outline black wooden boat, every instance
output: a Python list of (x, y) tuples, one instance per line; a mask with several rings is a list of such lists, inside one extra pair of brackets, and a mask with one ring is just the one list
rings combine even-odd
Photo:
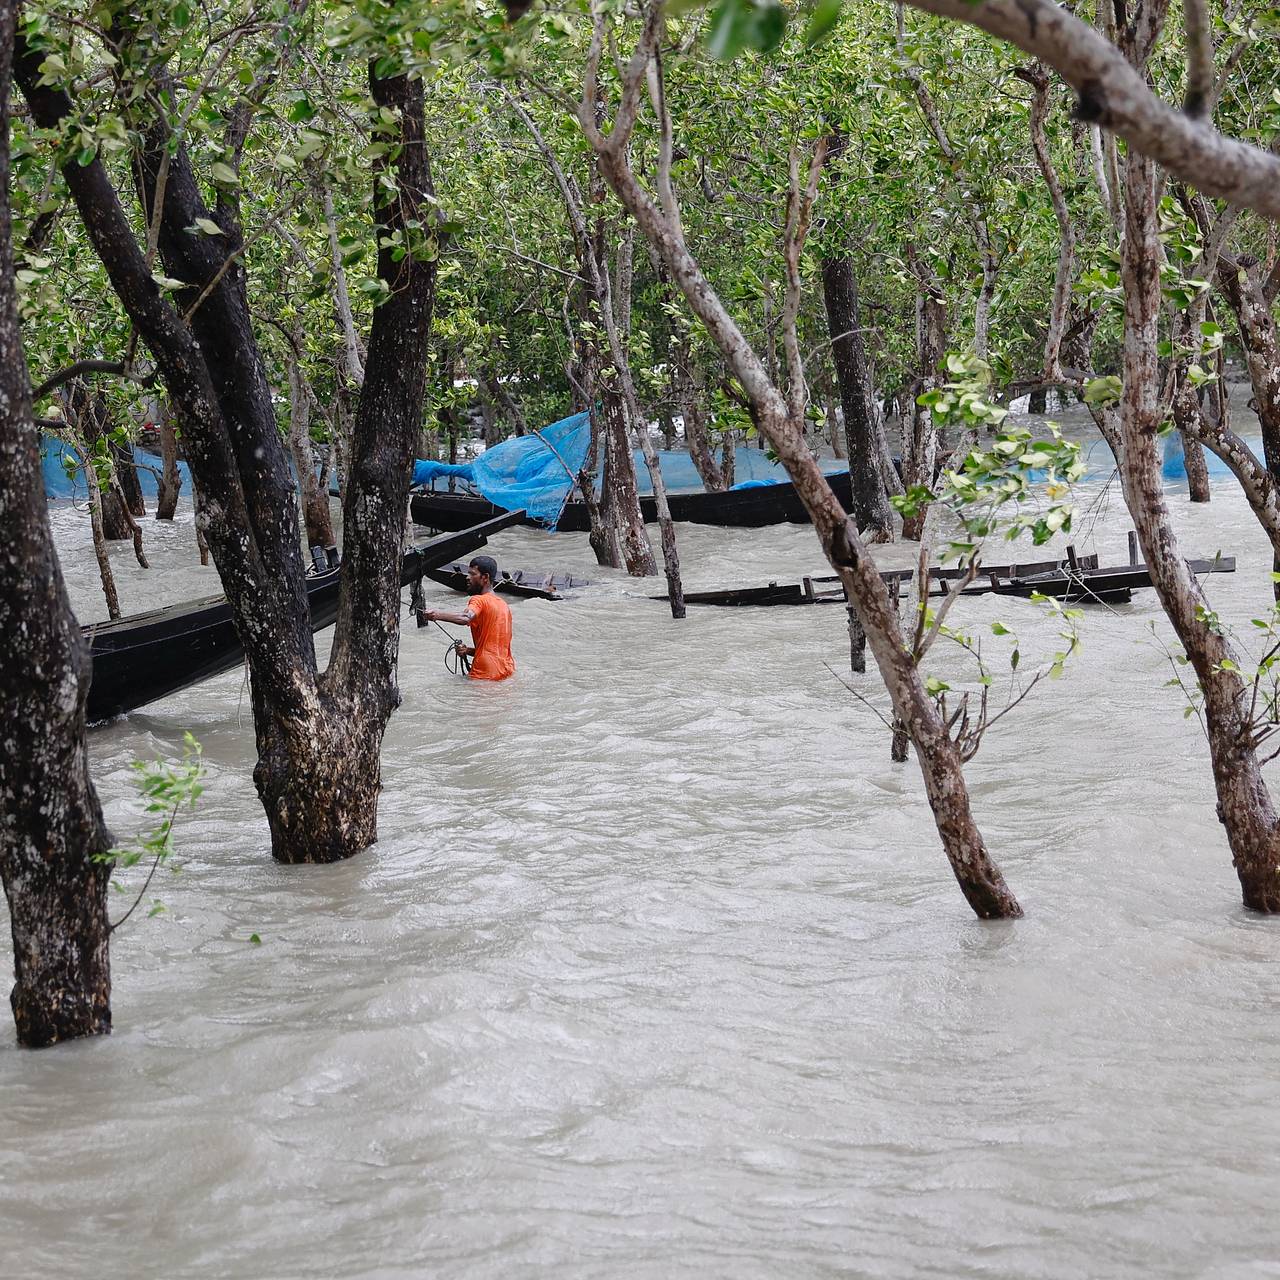
[[(848, 603), (839, 578), (834, 575), (806, 576), (799, 584), (770, 582), (767, 586), (684, 593), (687, 604), (729, 607)], [(1034, 575), (1057, 570), (1061, 562), (1057, 559), (1018, 565), (994, 566), (982, 572), (1007, 579), (1015, 575)], [(964, 576), (965, 569), (934, 566), (929, 569), (931, 595), (944, 593), (950, 583)], [(880, 575), (887, 585), (899, 591), (914, 575), (915, 569), (886, 570)], [(1097, 568), (1097, 555), (1078, 557), (1078, 564), (1085, 569)], [(970, 586), (967, 590), (981, 592), (992, 588)], [(650, 597), (667, 601), (668, 595)]]
[[(1143, 564), (1079, 570), (1064, 568), (1051, 572), (1022, 576), (1011, 576), (1008, 581), (995, 581), (990, 589), (997, 594), (1027, 597), (1038, 594), (1067, 603), (1126, 603), (1130, 601), (1132, 590), (1152, 587), (1149, 569)], [(1235, 557), (1217, 557), (1211, 560), (1195, 559), (1186, 561), (1190, 570), (1197, 574), (1235, 571)]]
[[(783, 523), (809, 524), (808, 513), (790, 481), (719, 492), (669, 493), (668, 499), (674, 521), (729, 527), (761, 527)], [(421, 490), (411, 500), (412, 520), (423, 527), (441, 530), (463, 529), (503, 510), (474, 493)], [(579, 500), (567, 503), (556, 528), (569, 532), (589, 532), (590, 524), (586, 505)], [(847, 512), (852, 506), (850, 474), (843, 472), (826, 477)], [(641, 497), (641, 507), (646, 523), (656, 522), (656, 509), (653, 497)]]
[[(82, 628), (92, 650), (92, 678), (88, 698), (88, 721), (93, 724), (115, 717), (236, 667), (243, 661), (243, 653), (225, 596), (216, 596)], [(401, 581), (406, 586), (424, 574), (486, 544), (488, 537), (521, 521), (524, 512), (503, 513), (471, 528), (437, 537), (404, 554)], [(337, 612), (340, 570), (336, 568), (306, 578), (313, 632), (334, 624)]]
[[(966, 596), (992, 593), (1027, 598), (1037, 593), (1064, 603), (1128, 604), (1133, 590), (1152, 586), (1148, 569), (1142, 563), (1099, 568), (1097, 555), (1077, 556), (1073, 567), (1058, 560), (1019, 565), (983, 566), (979, 577), (963, 589)], [(771, 582), (767, 586), (685, 593), (686, 604), (735, 607), (847, 603), (847, 598), (837, 576), (808, 576), (796, 585)], [(1193, 573), (1235, 572), (1235, 557), (1220, 556), (1210, 559), (1190, 559), (1187, 563)], [(949, 568), (930, 568), (930, 595), (941, 595), (948, 589), (948, 584), (964, 576), (964, 570)], [(913, 569), (885, 571), (881, 576), (890, 587), (900, 590), (914, 574)], [(666, 601), (666, 595), (650, 597)]]
[[(500, 570), (500, 578), (494, 585), (495, 592), (517, 598), (532, 598), (557, 601), (564, 599), (563, 592), (590, 586), (590, 581), (566, 575), (532, 569)], [(423, 576), (461, 593), (469, 593), (466, 565), (453, 564), (446, 567), (427, 570)]]

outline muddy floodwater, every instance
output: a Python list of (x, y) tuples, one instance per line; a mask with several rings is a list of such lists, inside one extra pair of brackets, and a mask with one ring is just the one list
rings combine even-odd
[[(696, 611), (676, 625), (645, 584), (594, 568), (585, 537), (514, 530), (491, 542), (500, 564), (572, 570), (601, 584), (563, 603), (514, 602), (517, 678), (494, 688), (450, 676), (438, 630), (404, 632), (399, 672), (405, 702), (386, 733), (380, 843), (340, 867), (277, 867), (251, 781), (253, 734), (243, 674), (233, 672), (91, 733), (95, 777), (118, 842), (146, 827), (129, 762), (180, 754), (184, 729), (203, 742), (210, 789), (176, 833), (183, 870), (156, 880), (165, 915), (132, 919), (113, 942), (115, 1035), (32, 1055), (0, 1033), (0, 1228), (6, 1277), (713, 1277), (1254, 1278), (1280, 1275), (1280, 924), (1245, 914), (1215, 810), (1204, 739), (1169, 680), (1168, 632), (1152, 591), (1082, 620), (1083, 651), (997, 728), (968, 770), (979, 823), (1028, 915), (1018, 923), (980, 924), (965, 906), (940, 850), (915, 764), (893, 766), (877, 715), (850, 695), (844, 612), (838, 607)], [(1232, 486), (1220, 480), (1208, 508), (1173, 498), (1187, 554), (1236, 554), (1240, 571), (1209, 581), (1214, 607), (1246, 631), (1270, 599), (1270, 551)], [(812, 530), (679, 528), (689, 588), (785, 581), (823, 570)], [(123, 547), (112, 552), (126, 613), (218, 590), (214, 571), (197, 567), (189, 508), (173, 526), (144, 525), (155, 568), (144, 574)], [(1061, 645), (1057, 626), (1026, 601), (986, 597), (959, 603), (952, 618), (982, 634), (996, 670), (1007, 671), (1010, 642), (989, 635), (997, 619), (1015, 631), (1026, 672)], [(62, 507), (53, 520), (82, 621), (104, 616), (84, 515)], [(1123, 563), (1128, 522), (1118, 491), (1092, 484), (1076, 527), (1077, 547)], [(959, 679), (960, 666), (940, 648), (935, 671)], [(883, 710), (875, 676), (858, 685)]]

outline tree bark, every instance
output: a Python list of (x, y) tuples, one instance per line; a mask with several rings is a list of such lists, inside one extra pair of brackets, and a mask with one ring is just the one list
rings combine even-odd
[(823, 292), (843, 415), (853, 503), (853, 513), (860, 531), (869, 542), (890, 541), (893, 530), (892, 514), (880, 475), (875, 417), (880, 409), (871, 382), (862, 334), (856, 278), (851, 260), (845, 256), (826, 256), (821, 265)]
[(120, 604), (104, 528), (103, 513), (104, 492), (98, 486), (92, 468), (87, 475), (89, 485), (88, 496), (90, 515), (91, 538), (109, 618), (113, 622), (122, 616)]
[[(596, 278), (602, 293), (602, 310), (613, 373), (621, 390), (624, 409), (644, 458), (652, 487), (672, 619), (683, 619), (686, 613), (676, 537), (659, 458), (650, 434), (647, 419), (641, 408), (631, 373), (629, 352), (631, 292), (635, 227), (629, 223), (620, 238), (617, 254), (617, 288), (613, 288), (605, 261), (600, 260)], [(652, 555), (637, 496), (636, 511), (640, 517), (645, 546)]]
[(162, 465), (159, 483), (155, 518), (159, 520), (172, 521), (176, 512), (181, 486), (181, 474), (178, 468), (178, 455), (177, 438), (169, 407), (162, 404), (158, 415), (160, 419), (158, 423), (161, 445)]
[(1210, 624), (1212, 613), (1197, 580), (1182, 557), (1164, 496), (1159, 435), (1162, 414), (1159, 400), (1157, 348), (1161, 299), (1159, 264), (1156, 169), (1150, 160), (1132, 154), (1128, 160), (1124, 185), (1126, 235), (1122, 253), (1122, 278), (1125, 295), (1124, 385), (1121, 409), (1122, 446), (1120, 464), (1124, 493), (1156, 591), (1193, 668), (1203, 696), (1203, 709), (1218, 800), (1218, 813), (1227, 835), (1246, 907), (1265, 913), (1280, 912), (1280, 827), (1257, 755), (1249, 689), (1239, 675), (1240, 663), (1222, 632)]
[(107, 909), (108, 866), (91, 860), (112, 845), (89, 774), (85, 735), (85, 710), (90, 673), (88, 648), (68, 602), (49, 524), (16, 301), (9, 201), (9, 89), (17, 6), (0, 0), (0, 495), (0, 635), (0, 712), (7, 729), (0, 737), (0, 874), (9, 907), (15, 975), (11, 1001), (19, 1043), (32, 1048), (111, 1031)]
[(1047, 189), (1059, 230), (1059, 250), (1048, 326), (1045, 340), (1042, 376), (1047, 383), (1064, 381), (1061, 365), (1061, 349), (1070, 311), (1072, 278), (1074, 274), (1076, 234), (1066, 198), (1050, 153), (1046, 130), (1049, 108), (1049, 74), (1044, 62), (1037, 62), (1015, 73), (1032, 85), (1032, 95), (1029, 118), (1030, 134), (1037, 165)]
[(1219, 259), (1216, 280), (1234, 315), (1250, 378), (1254, 401), (1261, 428), (1266, 466), (1274, 479), (1280, 480), (1280, 343), (1270, 301), (1266, 297), (1256, 261), (1248, 258), (1237, 260), (1223, 254)]
[(657, 567), (640, 508), (633, 454), (629, 437), (626, 406), (619, 391), (612, 385), (601, 382), (598, 393), (601, 409), (600, 417), (604, 438), (604, 507), (614, 522), (624, 567), (629, 575), (639, 577), (656, 575)]
[[(360, 398), (352, 432), (350, 466), (343, 498), (344, 546), (337, 617), (329, 664), (302, 708), (281, 715), (278, 697), (265, 698), (254, 680), (255, 716), (260, 756), (253, 775), (271, 827), (275, 857), (286, 862), (333, 862), (349, 856), (376, 841), (381, 744), (387, 722), (401, 700), (395, 677), (399, 638), (402, 538), (414, 453), (420, 432), (436, 275), (437, 247), (430, 231), (437, 220), (425, 135), (422, 80), (377, 75), (377, 60), (370, 63), (369, 93), (384, 117), (399, 121), (391, 154), (375, 163), (373, 191), (379, 274), (390, 292), (374, 314)], [(399, 262), (393, 255), (397, 238), (411, 249)]]
[(1176, 376), (1178, 380), (1172, 404), (1173, 418), (1182, 439), (1190, 502), (1207, 503), (1212, 497), (1207, 463), (1200, 440), (1205, 432), (1200, 423), (1202, 412), (1198, 391), (1187, 379), (1184, 361), (1184, 367)]
[[(345, 550), (333, 652), (324, 678), (317, 671), (292, 481), (249, 311), (235, 188), (223, 185), (211, 214), (183, 146), (172, 151), (168, 121), (146, 112), (175, 95), (166, 75), (155, 73), (158, 94), (135, 101), (138, 181), (145, 212), (156, 204), (161, 170), (167, 173), (160, 210), (159, 247), (166, 274), (190, 285), (174, 295), (184, 314), (162, 295), (101, 161), (67, 161), (62, 170), (87, 232), (132, 322), (152, 351), (180, 421), (198, 493), (197, 530), (207, 538), (250, 664), (259, 755), (255, 777), (271, 831), (273, 855), (285, 862), (329, 861), (359, 852), (375, 837), (379, 746), (387, 717), (398, 700), (393, 671), (398, 637), (400, 543), (412, 452), (420, 423), (426, 339), (435, 274), (435, 251), (423, 242), (436, 220), (423, 139), (421, 82), (371, 77), (374, 100), (383, 107), (377, 137), (387, 150), (373, 162), (380, 272), (391, 294), (375, 314), (373, 341), (347, 460)], [(55, 130), (73, 110), (65, 93), (41, 82), (41, 55), (20, 45), (16, 74), (39, 126)], [(397, 264), (383, 241), (395, 235), (415, 249)], [(190, 235), (197, 217), (216, 222), (220, 235)], [(116, 29), (116, 39), (126, 43), (134, 34)]]
[[(626, 69), (613, 130), (605, 136), (596, 117), (596, 71), (605, 42), (604, 17), (598, 14), (578, 124), (599, 160), (602, 173), (664, 263), (751, 402), (756, 423), (777, 452), (809, 514), (828, 561), (837, 572), (858, 615), (893, 702), (916, 747), (931, 808), (956, 879), (975, 913), (984, 918), (1018, 916), (1022, 911), (988, 853), (972, 815), (958, 753), (907, 649), (885, 584), (853, 522), (848, 518), (804, 440), (803, 422), (795, 420), (787, 400), (722, 303), (686, 245), (669, 175), (670, 124), (661, 95), (661, 69), (655, 58), (664, 21), (661, 3), (648, 6), (641, 40)], [(650, 91), (663, 128), (666, 163), (659, 163), (658, 184), (662, 206), (638, 182), (626, 150), (649, 74), (657, 84)]]
[[(911, 246), (909, 257), (917, 276), (916, 331), (918, 376), (910, 398), (908, 424), (903, 431), (903, 485), (931, 487), (934, 481), (939, 443), (937, 428), (928, 409), (917, 403), (917, 396), (938, 385), (938, 371), (946, 349), (947, 333), (947, 317), (941, 289)], [(923, 506), (917, 514), (903, 519), (902, 540), (920, 541), (928, 514), (928, 506)]]
[(132, 447), (113, 441), (111, 447), (116, 479), (127, 513), (136, 519), (146, 516), (146, 506), (134, 458)]
[[(730, 487), (732, 480), (727, 478), (724, 470), (714, 456), (707, 421), (705, 379), (694, 370), (692, 347), (689, 332), (682, 326), (677, 338), (673, 339), (671, 351), (671, 379), (672, 393), (682, 420), (685, 445), (707, 492), (720, 492)], [(662, 267), (663, 302), (675, 297)]]
[(844, 424), (835, 400), (828, 394), (824, 408), (828, 437), (828, 441), (837, 460), (845, 460), (848, 455), (846, 443), (843, 435), (844, 429)]
[(724, 470), (716, 459), (711, 446), (706, 413), (695, 389), (682, 402), (681, 418), (684, 424), (686, 447), (707, 492), (723, 492), (729, 487)]
[[(1270, 297), (1258, 263), (1250, 258), (1235, 259), (1220, 253), (1215, 274), (1219, 289), (1226, 298), (1234, 316), (1250, 379), (1254, 405), (1261, 428), (1265, 466), (1273, 482), (1280, 483), (1280, 343)], [(1280, 570), (1280, 546), (1273, 558), (1273, 569)], [(1273, 595), (1280, 601), (1280, 581), (1273, 583)]]
[[(631, 576), (652, 576), (658, 571), (643, 520), (627, 430), (629, 414), (640, 425), (626, 354), (619, 340), (619, 324), (629, 324), (629, 303), (624, 313), (614, 311), (606, 245), (607, 220), (601, 215), (590, 226), (582, 191), (566, 171), (529, 112), (509, 93), (503, 90), (503, 99), (525, 127), (547, 166), (560, 193), (572, 231), (580, 281), (579, 306), (592, 329), (605, 331), (605, 341), (576, 334), (583, 351), (579, 361), (595, 379), (592, 400), (601, 402), (602, 412), (592, 412), (593, 435), (604, 440), (602, 498), (595, 510), (587, 498), (592, 524), (591, 542), (600, 563), (607, 563), (605, 545), (615, 540), (622, 562)], [(591, 165), (589, 194), (592, 204), (601, 204), (605, 187), (597, 165)], [(666, 504), (660, 473), (653, 480), (657, 504)], [(629, 264), (625, 276), (628, 291), (631, 284)], [(591, 108), (597, 112), (602, 108), (598, 98)], [(653, 449), (644, 451), (647, 463)], [(597, 510), (602, 524), (596, 528)]]
[(289, 444), (298, 481), (298, 492), (307, 546), (329, 547), (335, 544), (327, 485), (322, 486), (318, 477), (311, 435), (311, 391), (302, 370), (298, 353), (301, 343), (301, 335), (294, 332), (292, 346), (286, 353), (286, 360), (290, 401)]
[(611, 504), (606, 509), (607, 495), (596, 491), (597, 463), (603, 438), (602, 406), (594, 403), (586, 410), (589, 414), (590, 434), (588, 451), (578, 475), (578, 489), (587, 508), (589, 524), (589, 542), (598, 564), (605, 567), (621, 568), (622, 560)]

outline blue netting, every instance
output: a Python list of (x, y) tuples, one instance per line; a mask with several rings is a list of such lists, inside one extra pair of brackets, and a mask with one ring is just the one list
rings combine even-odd
[(585, 458), (590, 444), (589, 416), (585, 411), (548, 426), (539, 433), (512, 438), (485, 451), (470, 463), (456, 465), (419, 459), (414, 466), (413, 484), (430, 484), (438, 478), (451, 477), (461, 479), (490, 502), (509, 511), (523, 508), (530, 518), (554, 527)]

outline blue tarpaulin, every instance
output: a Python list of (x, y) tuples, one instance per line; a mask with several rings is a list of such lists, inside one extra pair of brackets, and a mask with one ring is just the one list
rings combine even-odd
[[(1185, 453), (1181, 433), (1174, 431), (1165, 436), (1162, 473), (1166, 480), (1186, 480)], [(1206, 449), (1204, 453), (1210, 478), (1231, 476), (1230, 468), (1214, 454)], [(1244, 437), (1245, 442), (1258, 460), (1262, 461), (1264, 457), (1262, 437)]]
[[(590, 441), (590, 420), (585, 412), (559, 421), (537, 433), (509, 439), (487, 450), (468, 463), (458, 465), (420, 460), (414, 465), (413, 484), (426, 486), (441, 478), (456, 478), (494, 504), (509, 511), (523, 508), (533, 520), (554, 527), (586, 457)], [(735, 489), (755, 488), (788, 480), (785, 469), (760, 449), (740, 446), (735, 451)], [(672, 493), (700, 491), (704, 486), (691, 457), (686, 451), (659, 451), (663, 478)], [(1085, 445), (1086, 479), (1103, 480), (1115, 466), (1110, 451), (1101, 439)], [(1165, 441), (1164, 478), (1172, 483), (1186, 476), (1180, 437), (1174, 432)], [(641, 450), (634, 453), (638, 489), (643, 496), (653, 491)], [(825, 459), (823, 466), (828, 475), (846, 470), (847, 464)], [(1228, 474), (1224, 464), (1208, 455), (1211, 476)], [(1260, 454), (1260, 441), (1249, 440), (1250, 445)]]
[[(789, 481), (784, 466), (771, 460), (763, 449), (739, 446), (734, 450), (735, 484), (731, 487), (739, 489)], [(662, 473), (667, 489), (672, 492), (691, 492), (703, 490), (704, 484), (688, 451), (663, 450), (658, 453)], [(645, 496), (653, 491), (642, 450), (635, 450), (634, 455), (638, 489)], [(718, 464), (723, 459), (723, 448), (715, 448), (712, 453)]]
[[(558, 518), (591, 446), (589, 416), (584, 412), (557, 422), (538, 433), (512, 438), (488, 449), (469, 462), (460, 465), (419, 459), (414, 466), (413, 484), (429, 485), (437, 479), (459, 479), (490, 502), (509, 511), (523, 508), (531, 518), (552, 527)], [(735, 489), (778, 483), (788, 479), (781, 464), (771, 461), (763, 450), (741, 446), (735, 450)], [(670, 492), (702, 491), (703, 483), (690, 455), (684, 451), (659, 451), (659, 459), (665, 483)], [(641, 449), (633, 452), (639, 493), (646, 496), (653, 490)]]
[[(82, 471), (76, 470), (74, 477), (70, 476), (64, 462), (64, 456), (78, 469), (80, 457), (72, 447), (50, 435), (41, 433), (41, 462), (46, 497), (56, 499), (87, 498), (88, 491), (86, 478)], [(134, 453), (138, 477), (144, 497), (153, 498), (158, 494), (158, 473), (161, 468), (161, 459), (135, 446)], [(182, 493), (189, 496), (192, 492), (188, 466), (179, 461), (178, 468)]]

